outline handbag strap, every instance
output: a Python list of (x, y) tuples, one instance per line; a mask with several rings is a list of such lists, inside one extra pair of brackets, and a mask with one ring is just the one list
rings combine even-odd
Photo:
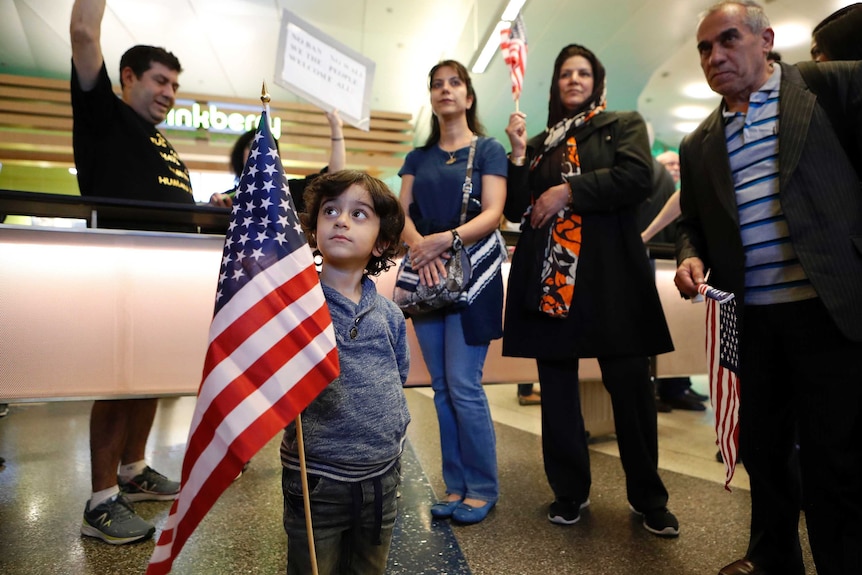
[(474, 134), (471, 140), (466, 175), (464, 183), (462, 187), (462, 204), (460, 216), (460, 225), (464, 224), (466, 220), (467, 209), (470, 196), (472, 192), (472, 181), (473, 163), (478, 137)]

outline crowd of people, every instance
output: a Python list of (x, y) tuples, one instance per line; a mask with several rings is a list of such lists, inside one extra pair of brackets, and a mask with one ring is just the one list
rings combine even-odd
[[(431, 516), (470, 525), (484, 521), (500, 497), (494, 425), (481, 381), (490, 341), (502, 338), (503, 355), (535, 359), (540, 390), (543, 467), (554, 498), (547, 506), (548, 522), (573, 526), (590, 503), (590, 458), (579, 393), (579, 360), (596, 357), (612, 404), (628, 503), (647, 531), (661, 537), (677, 537), (681, 530), (658, 470), (657, 405), (649, 358), (674, 350), (644, 243), (658, 235), (677, 244), (677, 289), (692, 298), (703, 283), (734, 293), (739, 303), (740, 455), (751, 479), (751, 540), (744, 557), (719, 570), (720, 575), (803, 574), (798, 523), (804, 510), (815, 563), (820, 575), (862, 573), (862, 232), (859, 160), (853, 154), (862, 140), (862, 83), (860, 3), (834, 13), (813, 30), (812, 55), (820, 81), (815, 91), (797, 67), (780, 62), (772, 55), (774, 33), (762, 8), (750, 0), (729, 0), (711, 6), (695, 30), (701, 67), (711, 88), (723, 98), (717, 109), (673, 151), (653, 160), (646, 122), (638, 113), (607, 110), (606, 69), (593, 51), (579, 43), (564, 46), (552, 64), (546, 123), (530, 135), (524, 113), (512, 112), (505, 130), (509, 150), (484, 132), (470, 75), (460, 62), (444, 59), (427, 74), (432, 125), (429, 138), (405, 157), (397, 197), (378, 179), (345, 168), (344, 137), (338, 113), (327, 113), (333, 143), (328, 172), (289, 185), (304, 231), (322, 259), (319, 276), (335, 327), (342, 374), (308, 406), (309, 486), (317, 528), (314, 535), (323, 573), (383, 573), (395, 520), (401, 455), (410, 418), (402, 389), (409, 367), (405, 321), (412, 322), (431, 381), (439, 426), (445, 496), (430, 507)], [(135, 45), (120, 60), (121, 96), (114, 95), (99, 43), (106, 0), (75, 0), (71, 18), (74, 148), (81, 194), (193, 203), (188, 170), (157, 126), (173, 105), (182, 69), (177, 57), (161, 48)], [(81, 533), (116, 545), (150, 538), (156, 528), (134, 512), (133, 501), (175, 499), (181, 486), (148, 466), (144, 447), (157, 409), (157, 399), (94, 401), (90, 427), (92, 492), (84, 507)], [(502, 217), (521, 226), (504, 300), (503, 258), (492, 251), (467, 286), (468, 299), (431, 313), (405, 316), (371, 281), (406, 249), (422, 284), (436, 284), (453, 249), (493, 241)], [(288, 574), (310, 572), (295, 429), (288, 426), (282, 443), (284, 523), (289, 549)], [(655, 177), (667, 168), (671, 183), (657, 200)], [(248, 153), (248, 135), (234, 149), (236, 171)], [(697, 394), (671, 399), (684, 409), (705, 399)], [(648, 200), (665, 209), (644, 220), (641, 208)], [(212, 205), (231, 206), (231, 191), (211, 197)]]

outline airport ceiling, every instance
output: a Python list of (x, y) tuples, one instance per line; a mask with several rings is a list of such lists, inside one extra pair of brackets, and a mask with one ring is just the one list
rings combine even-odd
[[(122, 51), (137, 43), (160, 45), (174, 52), (182, 61), (181, 90), (212, 95), (254, 98), (260, 93), (261, 80), (266, 80), (274, 100), (302, 101), (274, 83), (282, 15), (284, 8), (376, 63), (371, 109), (410, 113), (417, 123), (417, 137), (423, 137), (429, 120), (426, 74), (442, 58), (454, 58), (469, 66), (503, 11), (506, 0), (108, 0), (102, 35), (103, 51), (113, 79)], [(593, 50), (608, 69), (609, 109), (638, 109), (653, 127), (657, 140), (675, 148), (683, 135), (677, 125), (689, 114), (691, 122), (719, 101), (714, 94), (700, 100), (686, 95), (683, 89), (703, 80), (693, 37), (698, 15), (713, 0), (527, 0), (522, 10), (530, 49), (520, 109), (527, 113), (530, 134), (543, 129), (547, 113), (547, 95), (553, 60), (564, 44), (579, 43)], [(71, 55), (68, 29), (72, 0), (0, 0), (0, 72), (68, 79)], [(808, 59), (808, 34), (814, 25), (837, 8), (853, 2), (838, 0), (766, 0), (763, 4), (777, 32), (776, 45), (786, 62)], [(508, 71), (498, 53), (484, 74), (473, 74), (481, 119), (491, 135), (505, 139), (503, 129), (514, 107)], [(802, 31), (802, 40), (788, 46), (793, 26)]]

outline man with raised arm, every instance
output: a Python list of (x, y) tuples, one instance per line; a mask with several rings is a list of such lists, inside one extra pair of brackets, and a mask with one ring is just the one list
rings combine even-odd
[[(156, 129), (173, 105), (181, 66), (176, 57), (163, 49), (149, 46), (134, 46), (123, 55), (120, 64), (122, 98), (113, 93), (100, 45), (101, 25), (105, 10), (105, 0), (76, 0), (72, 10), (70, 30), (72, 49), (71, 89), (73, 112), (73, 145), (81, 195), (194, 204), (188, 170), (164, 136)], [(92, 493), (84, 508), (81, 533), (116, 545), (150, 538), (156, 528), (134, 512), (131, 502), (145, 500), (173, 500), (179, 491), (179, 483), (170, 480), (147, 465), (144, 448), (157, 410), (157, 398), (95, 401), (91, 412), (90, 438)], [(123, 222), (107, 222), (109, 227), (126, 227)]]

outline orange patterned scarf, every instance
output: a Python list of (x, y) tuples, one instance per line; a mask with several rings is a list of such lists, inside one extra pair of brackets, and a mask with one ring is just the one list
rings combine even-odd
[[(545, 250), (541, 276), (541, 291), (539, 310), (553, 317), (567, 318), (573, 300), (577, 267), (582, 241), (581, 235), (582, 223), (582, 216), (575, 213), (568, 205), (557, 213), (556, 217), (549, 229), (548, 240)], [(576, 139), (573, 134), (566, 139), (566, 149), (561, 168), (561, 175), (564, 182), (566, 178), (581, 173)], [(568, 119), (564, 134), (573, 126), (577, 127), (587, 122), (604, 109), (604, 100), (586, 112), (573, 118)], [(546, 140), (546, 146), (551, 143)]]

